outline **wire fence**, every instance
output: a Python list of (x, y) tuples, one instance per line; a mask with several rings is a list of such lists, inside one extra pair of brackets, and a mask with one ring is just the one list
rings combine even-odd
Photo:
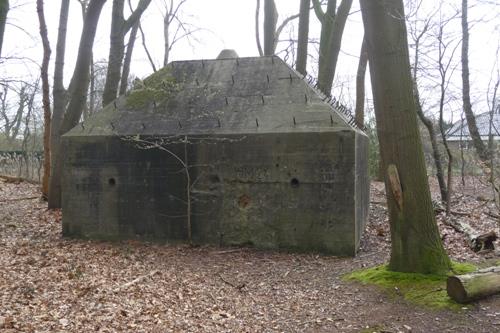
[(22, 151), (0, 151), (0, 175), (23, 178), (29, 180), (37, 182), (41, 182), (43, 174), (43, 152), (34, 151), (30, 152)]

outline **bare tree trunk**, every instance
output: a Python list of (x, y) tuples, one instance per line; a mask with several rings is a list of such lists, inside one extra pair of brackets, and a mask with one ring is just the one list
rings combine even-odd
[(388, 173), (385, 182), (390, 219), (392, 248), (389, 268), (394, 271), (426, 273), (443, 273), (449, 270), (450, 262), (443, 248), (439, 234), (432, 205), (417, 119), (413, 91), (413, 82), (410, 72), (409, 57), (403, 0), (360, 0), (368, 50), (378, 136), (382, 161)]
[[(89, 102), (88, 111), (88, 116), (90, 116), (95, 113), (95, 108), (96, 104), (95, 99), (96, 90), (95, 92), (96, 80), (96, 75), (94, 61), (93, 56), (91, 57), (90, 72), (90, 82), (88, 104)], [(84, 117), (84, 121), (86, 119), (85, 115)]]
[(414, 90), (416, 107), (417, 113), (420, 119), (427, 129), (430, 138), (433, 155), (433, 159), (435, 164), (436, 170), (436, 175), (438, 182), (440, 190), (441, 200), (444, 204), (448, 202), (448, 192), (446, 183), (444, 179), (444, 175), (443, 168), (441, 161), (441, 157), (438, 146), (436, 134), (432, 121), (425, 116), (422, 109), (417, 83), (415, 81), (414, 86), (415, 84)]
[[(426, 128), (429, 134), (433, 154), (433, 158), (436, 169), (436, 175), (440, 190), (441, 200), (442, 204), (448, 202), (448, 192), (446, 183), (444, 179), (444, 175), (441, 158), (437, 141), (436, 132), (434, 128), (434, 125), (430, 119), (426, 117), (422, 109), (422, 107), (417, 80), (417, 74), (420, 63), (419, 61), (420, 57), (420, 43), (422, 38), (429, 29), (429, 23), (428, 20), (420, 33), (416, 34), (414, 38), (415, 48), (415, 52), (413, 68), (413, 76), (414, 94), (417, 114), (420, 119)], [(441, 55), (441, 39), (442, 30), (440, 30), (439, 37), (440, 62), (442, 58)], [(444, 73), (446, 75), (446, 69)]]
[(130, 33), (129, 37), (129, 41), (127, 45), (127, 48), (124, 60), (120, 86), (119, 95), (123, 95), (126, 93), (128, 85), (128, 79), (130, 71), (130, 66), (134, 47), (139, 25), (138, 21), (133, 27)]
[(53, 108), (51, 124), (50, 143), (50, 161), (51, 165), (49, 183), (49, 191), (48, 204), (49, 208), (55, 208), (60, 207), (60, 180), (61, 174), (55, 172), (54, 167), (59, 158), (60, 134), (60, 129), (64, 113), (66, 98), (66, 93), (63, 82), (64, 64), (66, 41), (67, 26), (69, 9), (69, 0), (62, 0), (60, 12), (58, 34), (56, 48), (55, 68), (54, 73), (53, 96)]
[(477, 126), (470, 99), (469, 65), (468, 56), (469, 43), (468, 10), (468, 0), (462, 0), (462, 82), (463, 86), (462, 88), (463, 108), (466, 118), (471, 138), (479, 157), (483, 162), (488, 163), (489, 161), (489, 153), (485, 145), (480, 136)]
[(368, 62), (368, 56), (366, 42), (364, 38), (363, 39), (360, 54), (356, 78), (356, 96), (355, 117), (356, 123), (359, 127), (363, 128), (364, 124), (364, 112), (365, 90), (365, 82), (366, 70)]
[(51, 117), (50, 94), (50, 88), (48, 76), (48, 69), (51, 52), (46, 23), (44, 13), (43, 0), (37, 0), (37, 8), (40, 30), (40, 35), (42, 40), (43, 50), (43, 58), (41, 68), (42, 90), (43, 97), (42, 98), (44, 114), (44, 133), (43, 137), (44, 159), (44, 172), (42, 182), (42, 195), (46, 198), (48, 198), (48, 192), (50, 172), (50, 139)]
[(9, 1), (7, 0), (0, 0), (0, 57), (1, 55), (4, 33), (7, 19), (7, 15), (9, 10)]
[(171, 13), (174, 9), (173, 7), (174, 5), (172, 0), (170, 8), (166, 4), (165, 6), (165, 10), (166, 10), (163, 22), (163, 26), (164, 46), (164, 53), (163, 66), (166, 67), (169, 61), (170, 49), (170, 31), (171, 17)]
[(116, 99), (120, 81), (125, 46), (124, 41), (125, 36), (132, 27), (139, 21), (142, 14), (149, 5), (152, 0), (140, 0), (136, 8), (129, 17), (125, 20), (123, 11), (124, 11), (124, 0), (113, 0), (112, 17), (110, 39), (110, 48), (108, 60), (108, 66), (105, 85), (103, 95), (103, 107)]
[(303, 75), (306, 75), (307, 71), (306, 70), (307, 65), (308, 47), (309, 25), (310, 4), (310, 0), (301, 0), (300, 4), (299, 19), (298, 37), (297, 48), (297, 54), (296, 67), (297, 71)]
[(327, 95), (331, 94), (332, 85), (341, 44), (344, 27), (353, 1), (351, 0), (342, 0), (336, 13), (336, 0), (328, 0), (326, 12), (322, 11), (321, 5), (319, 0), (313, 0), (313, 4), (316, 15), (321, 23), (321, 31), (319, 51), (318, 88)]
[(260, 9), (260, 0), (257, 0), (256, 3), (255, 23), (255, 25), (256, 40), (258, 51), (260, 56), (263, 56), (264, 54), (260, 40), (260, 25), (259, 21)]
[(464, 125), (463, 113), (461, 116), (460, 139), (460, 141), (459, 142), (460, 146), (461, 164), (461, 176), (462, 186), (465, 187), (465, 162), (464, 151), (463, 132), (463, 123)]
[(145, 35), (141, 25), (139, 21), (139, 30), (141, 34), (142, 45), (145, 52), (152, 67), (154, 73), (155, 72), (158, 71), (157, 70), (151, 55), (147, 47), (146, 42)]
[(277, 9), (274, 0), (264, 0), (264, 55), (273, 55), (275, 51), (275, 34), (277, 25), (278, 15)]
[[(81, 116), (84, 104), (86, 103), (86, 95), (89, 83), (89, 70), (96, 30), (102, 8), (106, 0), (91, 0), (88, 6), (81, 35), (79, 49), (75, 67), (70, 84), (71, 89), (69, 97), (69, 102), (59, 130), (59, 137), (77, 124)], [(58, 145), (52, 148), (53, 155), (55, 158), (52, 165), (51, 186), (49, 193), (49, 208), (59, 208), (61, 205), (61, 184), (62, 166), (64, 157), (64, 153), (59, 141)]]

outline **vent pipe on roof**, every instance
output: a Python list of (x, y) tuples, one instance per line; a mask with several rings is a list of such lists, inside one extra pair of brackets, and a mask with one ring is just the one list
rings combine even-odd
[(235, 50), (231, 49), (223, 49), (219, 54), (216, 59), (218, 60), (227, 59), (231, 59), (238, 58), (238, 55)]

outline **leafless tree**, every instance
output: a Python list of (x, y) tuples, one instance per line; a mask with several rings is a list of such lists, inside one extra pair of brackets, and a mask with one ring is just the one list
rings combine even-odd
[(391, 229), (391, 255), (389, 268), (394, 271), (443, 274), (449, 270), (450, 262), (442, 245), (431, 200), (425, 163), (417, 120), (410, 67), (406, 25), (402, 0), (360, 0), (368, 52), (377, 127), (382, 163), (386, 172), (385, 182)]
[[(66, 99), (66, 93), (62, 84), (62, 73), (64, 61), (64, 55), (67, 21), (67, 12), (65, 5), (67, 0), (63, 0), (61, 10), (60, 23), (56, 53), (56, 73), (54, 76), (54, 108), (52, 126), (52, 132), (56, 138), (56, 141), (51, 142), (51, 175), (49, 185), (49, 208), (59, 208), (61, 205), (61, 181), (64, 153), (61, 149), (60, 140), (60, 136), (69, 130), (77, 124), (82, 114), (86, 101), (90, 75), (89, 70), (92, 57), (92, 52), (96, 31), (102, 8), (106, 0), (90, 0), (87, 9), (83, 25), (75, 68), (70, 82)], [(58, 101), (60, 109), (57, 110), (62, 114), (57, 114), (58, 123), (56, 127), (56, 94), (61, 100)]]
[(9, 10), (9, 0), (0, 0), (0, 57), (1, 55), (4, 33), (7, 19), (7, 15)]
[(292, 15), (286, 18), (278, 25), (278, 12), (274, 0), (264, 0), (264, 30), (263, 34), (264, 40), (264, 48), (262, 48), (260, 36), (260, 25), (259, 21), (260, 13), (260, 0), (257, 0), (256, 15), (255, 13), (256, 38), (257, 46), (260, 56), (267, 55), (271, 55), (275, 54), (281, 33), (286, 26), (292, 21), (299, 17), (300, 13)]
[(355, 117), (357, 125), (362, 128), (364, 127), (364, 112), (365, 90), (365, 80), (366, 72), (368, 61), (368, 55), (366, 42), (363, 37), (360, 53), (357, 71), (356, 78), (356, 96)]
[(468, 11), (468, 0), (462, 0), (462, 46), (461, 50), (462, 72), (462, 90), (463, 108), (467, 122), (471, 139), (480, 159), (484, 162), (488, 163), (490, 159), (490, 156), (487, 148), (480, 136), (473, 111), (470, 97), (469, 66), (469, 34)]
[(296, 67), (297, 71), (303, 75), (306, 75), (307, 59), (308, 55), (309, 33), (310, 0), (301, 0), (300, 2), (298, 35), (297, 48)]
[(323, 10), (320, 0), (312, 0), (316, 16), (321, 24), (321, 32), (319, 50), (318, 75), (318, 86), (321, 91), (327, 95), (331, 94), (332, 85), (336, 70), (336, 66), (340, 50), (343, 33), (347, 18), (349, 14), (353, 0), (341, 0), (337, 10), (336, 6), (337, 0), (328, 0), (326, 10)]
[[(19, 134), (19, 132), (26, 109), (29, 98), (28, 91), (28, 83), (22, 83), (19, 92), (9, 85), (9, 82), (4, 82), (1, 84), (2, 90), (0, 93), (0, 100), (1, 106), (0, 111), (0, 115), (3, 121), (3, 131), (8, 145), (13, 144)], [(14, 91), (16, 94), (17, 105), (12, 107), (9, 103), (9, 100), (13, 100), (9, 96), (10, 91)], [(14, 110), (13, 114), (10, 110)]]
[(422, 0), (414, 2), (410, 2), (410, 10), (407, 15), (407, 19), (409, 28), (409, 34), (412, 39), (414, 52), (413, 67), (414, 92), (415, 98), (417, 115), (425, 126), (429, 135), (432, 151), (433, 160), (436, 170), (436, 176), (440, 189), (441, 201), (444, 203), (448, 202), (448, 187), (444, 177), (442, 162), (436, 132), (433, 121), (425, 115), (420, 97), (420, 91), (418, 81), (421, 65), (420, 61), (422, 50), (421, 48), (424, 41), (424, 38), (428, 36), (432, 27), (434, 17), (437, 12), (433, 11), (430, 15), (426, 15), (425, 19), (420, 19), (419, 10), (422, 4)]
[(126, 20), (124, 16), (124, 6), (125, 0), (113, 0), (113, 4), (110, 39), (110, 48), (108, 60), (108, 65), (105, 88), (103, 94), (103, 107), (116, 99), (122, 74), (122, 68), (125, 50), (125, 36), (140, 19), (143, 13), (152, 1), (150, 0), (140, 0), (136, 8)]
[(39, 22), (39, 27), (43, 48), (43, 58), (41, 68), (42, 92), (43, 96), (44, 124), (43, 147), (44, 147), (44, 173), (42, 181), (42, 195), (46, 198), (48, 198), (48, 192), (50, 172), (50, 139), (51, 117), (50, 92), (50, 88), (48, 74), (48, 70), (51, 52), (44, 12), (43, 0), (37, 0), (37, 10)]

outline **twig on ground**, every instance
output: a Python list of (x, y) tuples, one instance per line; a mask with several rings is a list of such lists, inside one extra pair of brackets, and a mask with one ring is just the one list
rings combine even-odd
[(158, 270), (155, 270), (146, 275), (141, 276), (135, 279), (120, 286), (119, 286), (113, 290), (113, 292), (117, 292), (123, 289), (125, 289), (131, 286), (148, 278), (160, 273)]
[(224, 279), (220, 273), (218, 275), (221, 280), (226, 284), (240, 291), (245, 287), (246, 287), (246, 283), (242, 283), (238, 285), (236, 285), (232, 283), (231, 282)]
[(27, 200), (31, 200), (40, 198), (40, 196), (33, 196), (31, 197), (24, 197), (20, 198), (8, 199), (0, 200), (0, 202), (11, 202)]

